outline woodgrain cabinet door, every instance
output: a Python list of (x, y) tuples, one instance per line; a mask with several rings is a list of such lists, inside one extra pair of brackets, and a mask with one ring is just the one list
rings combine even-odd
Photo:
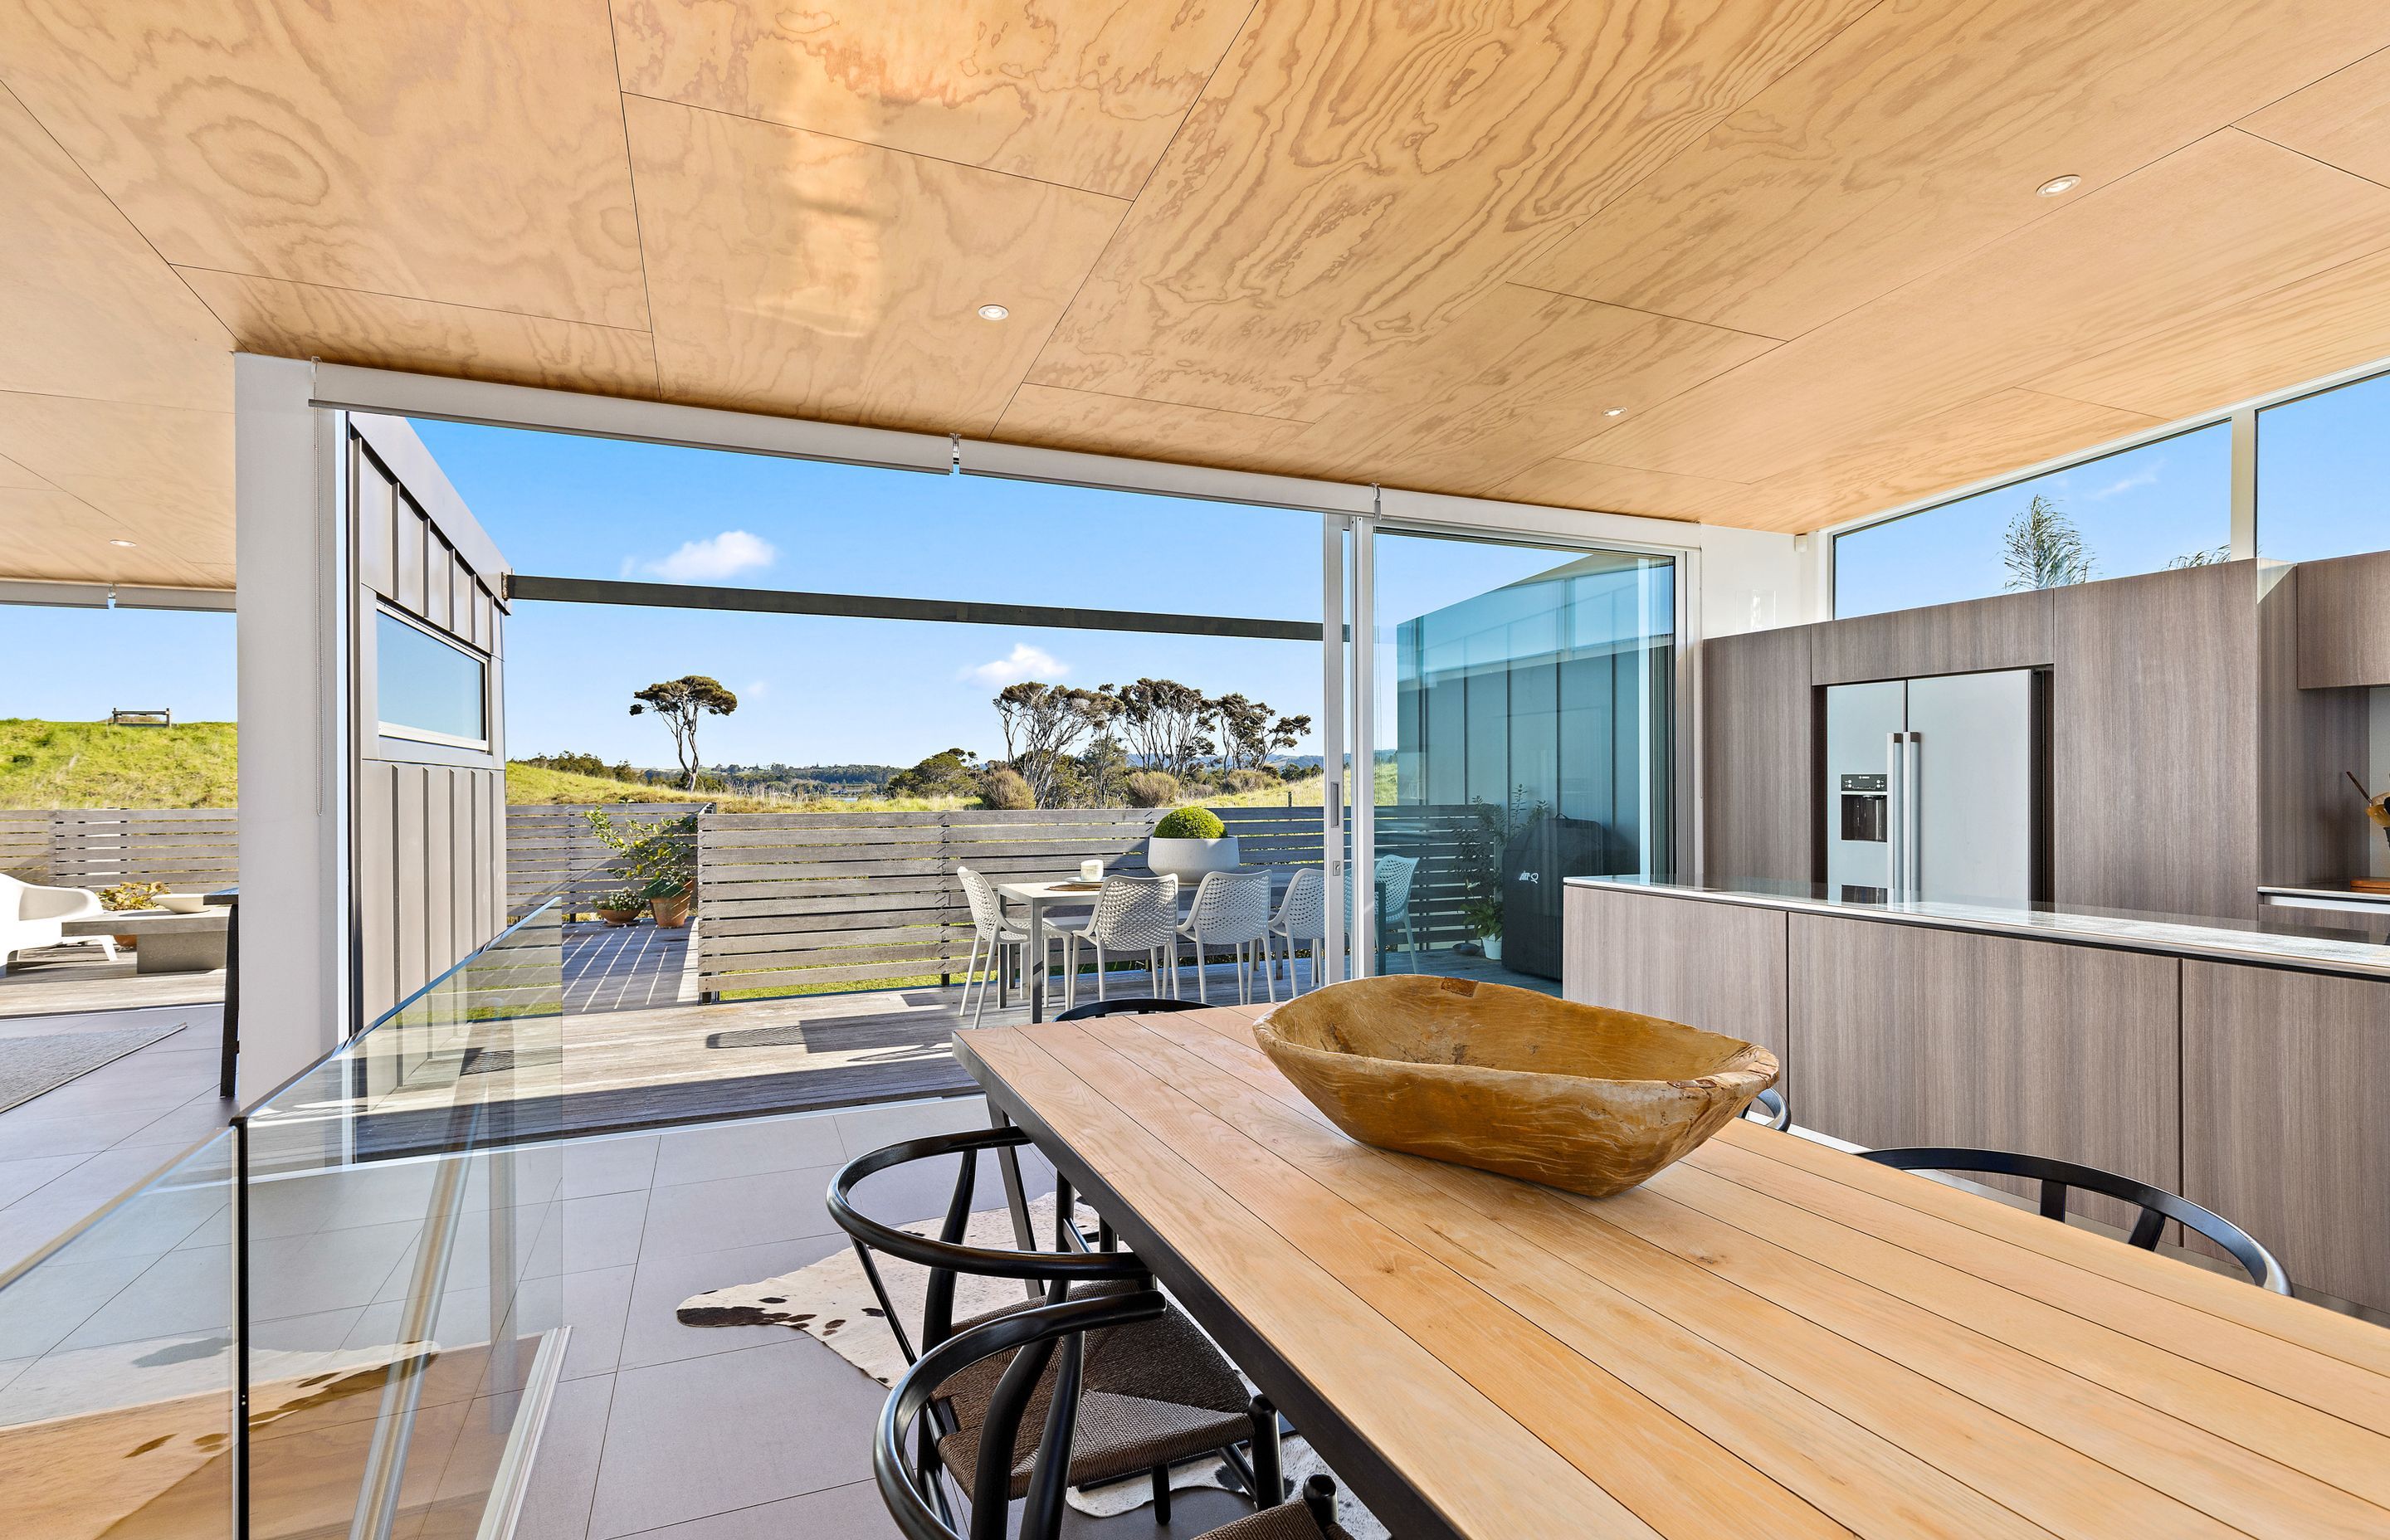
[[(2021, 1151), (2079, 1161), (2173, 1188), (2180, 1181), (2176, 959), (2115, 950), (1944, 930), (1919, 925), (1790, 915), (1788, 948), (1791, 1049), (1799, 1070), (1793, 1116), (1803, 1125), (1871, 1148), (1946, 1144)], [(2082, 1210), (2107, 1222), (2127, 1222), (2124, 1206), (2101, 1200)]]

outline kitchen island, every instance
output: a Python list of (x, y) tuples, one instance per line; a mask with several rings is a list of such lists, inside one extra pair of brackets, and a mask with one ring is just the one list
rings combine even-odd
[[(1848, 902), (1805, 883), (1676, 884), (1625, 879), (1570, 879), (1566, 894), (1564, 989), (1567, 998), (1654, 1014), (1761, 1043), (1780, 1055), (1796, 1123), (1862, 1146), (1954, 1145), (2015, 1149), (2082, 1161), (2169, 1187), (2243, 1225), (2273, 1250), (2302, 1287), (2390, 1311), (2390, 1227), (2378, 1223), (2380, 1195), (2390, 1188), (2390, 949), (2358, 932), (2270, 918), (2253, 922), (2094, 909)], [(2079, 1206), (2101, 1220), (2123, 1216), (2092, 1200)]]

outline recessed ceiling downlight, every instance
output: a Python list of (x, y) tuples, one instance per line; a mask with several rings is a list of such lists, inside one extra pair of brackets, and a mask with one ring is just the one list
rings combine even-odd
[(1602, 415), (1606, 417), (1613, 418), (1624, 415), (1625, 410), (1623, 406), (1605, 409)]
[(988, 303), (979, 306), (976, 313), (982, 319), (993, 322), (999, 322), (1009, 318), (1009, 313), (1008, 306), (997, 303)]
[(2082, 179), (2078, 174), (2069, 173), (2055, 177), (2044, 183), (2037, 190), (2039, 197), (2056, 197), (2071, 190), (2080, 184)]
[(113, 546), (128, 548), (135, 547), (137, 543), (134, 541), (125, 539), (111, 539), (109, 543)]

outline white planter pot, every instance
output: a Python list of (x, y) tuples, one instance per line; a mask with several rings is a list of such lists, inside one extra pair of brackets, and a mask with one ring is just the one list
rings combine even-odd
[(1499, 933), (1481, 938), (1481, 944), (1484, 955), (1488, 961), (1500, 961), (1502, 948), (1502, 942)]
[(1147, 861), (1152, 873), (1177, 875), (1184, 885), (1197, 882), (1207, 872), (1235, 870), (1241, 865), (1237, 836), (1226, 835), (1213, 840), (1150, 838)]

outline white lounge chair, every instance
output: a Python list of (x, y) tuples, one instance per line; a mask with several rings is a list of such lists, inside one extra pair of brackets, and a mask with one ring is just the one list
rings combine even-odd
[[(4, 970), (18, 951), (63, 944), (62, 922), (102, 914), (104, 908), (96, 893), (78, 888), (32, 885), (0, 873), (0, 972)], [(110, 962), (115, 960), (116, 947), (112, 938), (102, 936), (74, 938), (98, 943)]]

